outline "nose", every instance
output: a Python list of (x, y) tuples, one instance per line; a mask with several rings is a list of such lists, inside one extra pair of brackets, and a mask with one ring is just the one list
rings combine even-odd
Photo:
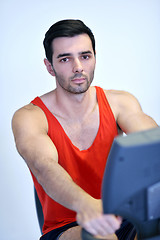
[(83, 70), (82, 64), (79, 59), (75, 59), (73, 65), (73, 73), (81, 73)]

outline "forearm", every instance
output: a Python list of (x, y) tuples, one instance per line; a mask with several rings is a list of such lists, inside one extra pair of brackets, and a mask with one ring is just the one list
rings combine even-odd
[(91, 197), (76, 184), (75, 184), (70, 176), (58, 163), (53, 161), (54, 160), (48, 160), (47, 163), (47, 167), (41, 166), (38, 170), (34, 170), (34, 174), (37, 178), (38, 181), (42, 186), (46, 192), (51, 198), (59, 203), (64, 206), (74, 211), (78, 212), (80, 208), (84, 208), (83, 207)]
[(102, 208), (102, 201), (99, 199), (95, 199), (88, 194), (86, 192), (73, 182), (72, 178), (69, 175), (57, 162), (50, 158), (45, 159), (41, 159), (39, 154), (39, 157), (31, 161), (28, 160), (28, 165), (32, 172), (36, 177), (38, 181), (42, 186), (48, 195), (53, 199), (63, 206), (72, 210), (76, 212), (76, 219), (79, 225), (86, 229), (89, 232), (94, 235), (99, 235), (106, 236), (112, 234), (120, 227), (121, 221), (112, 215), (104, 215)]

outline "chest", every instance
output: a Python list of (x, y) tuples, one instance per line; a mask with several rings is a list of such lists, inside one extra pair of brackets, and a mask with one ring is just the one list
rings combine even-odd
[(97, 109), (82, 120), (77, 120), (77, 121), (70, 119), (65, 120), (60, 118), (56, 117), (59, 122), (61, 125), (65, 133), (72, 143), (75, 146), (80, 150), (85, 150), (89, 148), (93, 143), (97, 135), (99, 129), (100, 121), (99, 110), (97, 106)]

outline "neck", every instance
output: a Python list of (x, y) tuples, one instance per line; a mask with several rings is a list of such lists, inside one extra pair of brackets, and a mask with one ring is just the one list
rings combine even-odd
[[(63, 117), (67, 117), (74, 119), (81, 119), (87, 115), (87, 113), (93, 109), (96, 103), (96, 92), (94, 87), (89, 87), (89, 88), (86, 92), (78, 94), (69, 93), (69, 92), (63, 90), (64, 89), (58, 89), (58, 87), (55, 91), (55, 99), (57, 108), (62, 115), (63, 113)], [(64, 92), (62, 94), (61, 90), (62, 91)]]

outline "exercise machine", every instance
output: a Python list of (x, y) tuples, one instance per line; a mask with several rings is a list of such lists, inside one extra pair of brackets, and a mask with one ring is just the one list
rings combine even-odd
[[(102, 185), (102, 197), (104, 213), (107, 214), (113, 214), (121, 216), (125, 219), (128, 219), (135, 227), (137, 234), (138, 240), (160, 240), (160, 127), (158, 127), (153, 129), (135, 133), (132, 133), (126, 136), (119, 136), (114, 140), (107, 162)], [(92, 235), (88, 233), (83, 228), (82, 233), (82, 240), (91, 240), (95, 239)]]

